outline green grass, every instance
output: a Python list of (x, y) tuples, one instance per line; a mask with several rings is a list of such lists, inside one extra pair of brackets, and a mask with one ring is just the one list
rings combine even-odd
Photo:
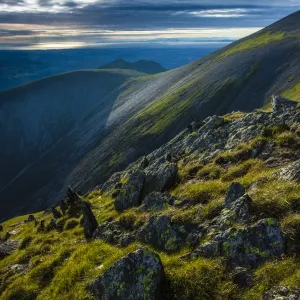
[(282, 93), (281, 92), (281, 96), (291, 100), (298, 101), (300, 101), (300, 83), (297, 83)]
[(268, 32), (261, 33), (261, 34), (255, 37), (245, 40), (230, 48), (226, 51), (219, 55), (215, 60), (219, 60), (225, 58), (225, 57), (233, 55), (240, 52), (254, 49), (258, 48), (263, 47), (271, 43), (277, 42), (281, 41), (285, 39), (285, 33), (283, 32), (272, 32), (268, 31)]

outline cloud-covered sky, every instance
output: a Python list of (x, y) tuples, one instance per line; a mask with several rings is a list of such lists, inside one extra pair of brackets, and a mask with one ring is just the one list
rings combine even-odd
[(37, 49), (104, 46), (117, 44), (156, 43), (191, 44), (234, 40), (250, 34), (278, 20), (287, 15), (300, 9), (300, 0), (172, 0), (0, 0), (0, 49)]

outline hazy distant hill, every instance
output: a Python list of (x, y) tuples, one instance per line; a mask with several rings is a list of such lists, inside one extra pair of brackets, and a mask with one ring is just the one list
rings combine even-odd
[(166, 71), (166, 69), (159, 64), (155, 62), (143, 60), (138, 61), (133, 63), (126, 61), (122, 59), (118, 59), (110, 63), (104, 65), (99, 68), (100, 69), (130, 69), (149, 74), (154, 74)]

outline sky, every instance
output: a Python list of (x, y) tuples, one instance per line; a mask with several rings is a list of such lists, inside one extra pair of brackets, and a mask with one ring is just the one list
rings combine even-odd
[(0, 0), (0, 49), (53, 49), (87, 47), (104, 47), (120, 45), (198, 45), (212, 43), (233, 41), (253, 33), (270, 24), (300, 9), (300, 0), (182, 0), (46, 0)]

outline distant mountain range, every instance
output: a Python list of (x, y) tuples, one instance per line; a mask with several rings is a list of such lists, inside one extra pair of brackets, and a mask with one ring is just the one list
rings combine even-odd
[[(58, 202), (65, 193), (68, 183), (83, 193), (103, 182), (114, 172), (120, 170), (138, 158), (149, 153), (168, 141), (194, 120), (200, 121), (209, 115), (226, 113), (238, 110), (249, 111), (262, 107), (268, 104), (272, 94), (283, 94), (289, 98), (297, 97), (294, 92), (300, 82), (299, 58), (300, 44), (300, 11), (256, 33), (230, 45), (184, 67), (153, 75), (153, 66), (163, 69), (154, 63), (137, 62), (137, 66), (121, 61), (116, 61), (107, 65), (103, 69), (69, 73), (52, 77), (0, 93), (0, 132), (3, 146), (0, 150), (1, 169), (0, 178), (0, 218), (6, 218), (22, 213), (46, 208)], [(122, 66), (131, 68), (125, 70)]]

